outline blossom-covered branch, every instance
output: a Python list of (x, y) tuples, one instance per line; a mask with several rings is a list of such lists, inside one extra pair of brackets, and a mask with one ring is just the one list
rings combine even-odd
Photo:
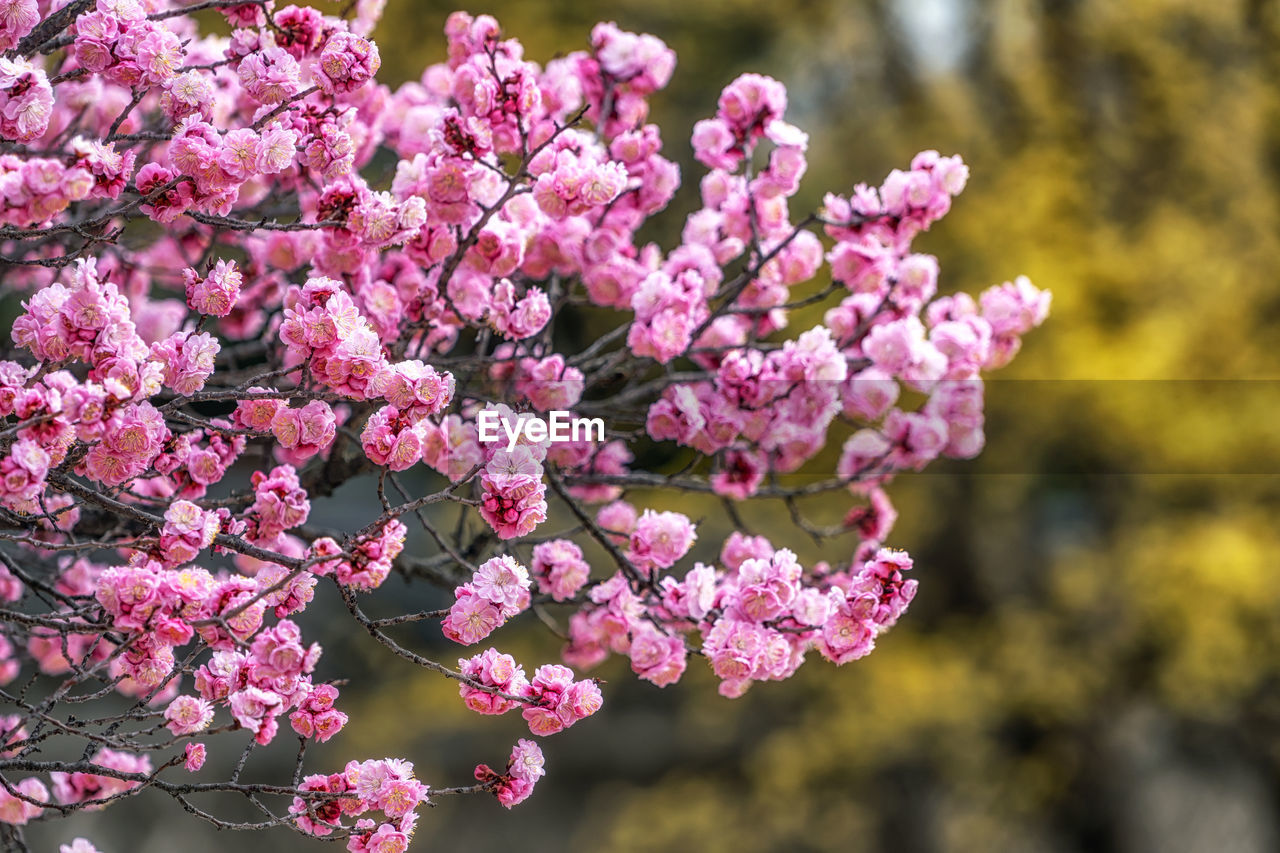
[[(584, 49), (538, 65), (488, 17), (454, 13), (445, 25), (449, 59), (394, 91), (377, 82), (376, 3), (350, 3), (345, 18), (271, 1), (0, 0), (0, 280), (22, 300), (0, 368), (0, 808), (8, 845), (22, 845), (22, 825), (155, 790), (219, 829), (287, 825), (309, 835), (346, 838), (349, 851), (402, 852), (430, 794), (490, 793), (508, 808), (526, 799), (545, 770), (538, 740), (520, 739), (501, 770), (478, 764), (474, 783), (429, 789), (403, 759), (351, 760), (339, 773), (307, 773), (307, 744), (331, 740), (348, 723), (336, 684), (316, 680), (320, 645), (305, 641), (303, 611), (326, 594), (383, 650), (457, 683), (462, 702), (481, 715), (518, 711), (539, 739), (591, 717), (605, 701), (599, 682), (579, 675), (614, 653), (658, 687), (680, 680), (691, 658), (705, 658), (726, 697), (792, 675), (812, 652), (838, 665), (866, 656), (915, 596), (911, 558), (886, 546), (897, 515), (884, 488), (896, 474), (983, 448), (983, 371), (1004, 366), (1047, 313), (1049, 297), (1022, 278), (971, 296), (939, 296), (937, 259), (912, 250), (912, 239), (947, 213), (969, 177), (963, 161), (927, 150), (879, 184), (827, 195), (822, 209), (794, 217), (789, 207), (806, 169), (807, 134), (787, 121), (783, 84), (751, 73), (732, 81), (692, 137), (701, 201), (673, 247), (642, 242), (642, 227), (667, 207), (682, 182), (647, 105), (672, 77), (676, 56), (657, 38), (598, 24)], [(526, 668), (497, 647), (469, 651), (454, 666), (423, 655), (396, 629), (434, 621), (446, 639), (472, 647), (532, 610), (567, 642), (560, 662)], [(796, 531), (831, 548), (830, 560), (803, 566), (794, 550), (748, 531), (738, 507), (749, 501), (782, 503)], [(372, 618), (364, 605), (394, 572), (451, 590), (450, 607)], [(242, 770), (287, 724), (300, 743), (292, 778), (274, 786), (241, 782)], [(698, 524), (671, 504), (673, 494), (712, 497), (734, 531), (695, 561)], [(317, 525), (311, 504), (349, 482), (367, 489), (342, 530)], [(212, 792), (238, 792), (262, 815), (251, 823), (220, 817), (199, 803)], [(848, 496), (841, 525), (810, 522), (799, 500), (815, 494)], [(217, 744), (239, 757), (228, 779), (186, 782)], [(635, 445), (659, 449), (679, 470), (668, 475), (635, 468)], [(191, 13), (215, 8), (232, 24), (230, 37), (202, 35)], [(372, 185), (365, 169), (379, 152), (397, 164), (389, 188)], [(601, 420), (600, 431), (553, 435), (559, 414)], [(823, 323), (791, 335), (791, 312), (826, 304)], [(414, 468), (437, 485), (414, 495), (399, 475)], [(405, 551), (411, 524), (423, 531), (426, 554)], [(485, 417), (507, 425), (503, 441), (486, 440)], [(843, 441), (834, 473), (820, 454)], [(441, 505), (462, 514), (456, 526), (442, 523)], [(83, 838), (62, 849), (93, 851)]]

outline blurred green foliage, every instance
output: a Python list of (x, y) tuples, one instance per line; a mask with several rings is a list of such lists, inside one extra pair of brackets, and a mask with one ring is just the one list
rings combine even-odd
[[(789, 84), (794, 118), (814, 140), (801, 205), (904, 164), (922, 147), (963, 154), (974, 175), (951, 215), (921, 242), (941, 259), (944, 288), (973, 290), (1023, 273), (1054, 292), (1054, 314), (990, 391), (988, 450), (982, 460), (900, 480), (891, 490), (903, 517), (891, 540), (914, 554), (922, 590), (913, 608), (870, 658), (839, 670), (817, 661), (786, 685), (761, 685), (737, 702), (720, 699), (697, 661), (685, 683), (661, 693), (611, 664), (603, 717), (547, 744), (549, 777), (524, 812), (504, 814), (485, 802), (426, 815), (422, 831), (480, 850), (520, 840), (524, 848), (638, 851), (1196, 849), (1188, 837), (1143, 794), (1165, 766), (1200, 766), (1208, 785), (1227, 766), (1258, 780), (1273, 806), (1280, 783), (1280, 574), (1276, 511), (1280, 498), (1280, 285), (1280, 6), (1258, 0), (1017, 0), (913, 2), (816, 0), (785, 4), (749, 0), (556, 2), (491, 2), (468, 10), (493, 12), (536, 60), (585, 46), (591, 23), (603, 19), (665, 38), (680, 54), (672, 89), (656, 98), (655, 116), (691, 187), (700, 173), (688, 157), (687, 128), (712, 110), (720, 86), (744, 69), (761, 70)], [(424, 675), (396, 670), (356, 715), (368, 746), (394, 750), (404, 742), (403, 707), (420, 709), (412, 730), (429, 766), (443, 737), (519, 732), (519, 725), (465, 716), (452, 688)], [(409, 78), (443, 55), (444, 5), (392, 1), (378, 33), (388, 83)], [(1223, 850), (1244, 849), (1270, 825), (1273, 808), (1215, 825)], [(554, 637), (518, 638), (530, 664), (554, 655)], [(826, 545), (827, 559), (848, 559), (846, 542)], [(927, 61), (940, 53), (959, 56), (948, 68)], [(799, 542), (807, 560), (824, 550)]]

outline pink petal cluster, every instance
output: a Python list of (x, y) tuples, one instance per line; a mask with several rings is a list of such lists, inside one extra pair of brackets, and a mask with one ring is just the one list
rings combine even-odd
[[(90, 810), (100, 809), (104, 805), (94, 803), (138, 787), (142, 782), (104, 775), (82, 772), (68, 773), (55, 771), (50, 774), (54, 796), (60, 804), (84, 804)], [(148, 775), (153, 771), (150, 759), (145, 755), (135, 755), (102, 747), (90, 758), (91, 763), (102, 768), (128, 774)]]
[(6, 51), (17, 46), (20, 40), (31, 32), (40, 19), (40, 13), (36, 0), (3, 0), (0, 4), (0, 51)]
[(281, 339), (300, 360), (306, 361), (313, 376), (336, 392), (360, 400), (376, 395), (375, 381), (388, 367), (377, 333), (362, 315), (349, 294), (339, 282), (326, 278), (312, 278), (301, 288), (291, 288), (285, 298), (285, 318), (280, 328)]
[(602, 706), (603, 698), (599, 688), (594, 680), (575, 680), (572, 670), (564, 666), (548, 664), (538, 668), (526, 689), (526, 704), (521, 713), (533, 734), (543, 736), (554, 734), (595, 713)]
[(330, 537), (321, 537), (314, 542), (308, 552), (308, 557), (316, 561), (311, 570), (317, 576), (333, 576), (340, 584), (368, 592), (380, 586), (390, 573), (393, 562), (403, 550), (407, 527), (397, 519), (392, 519), (379, 527), (374, 533), (355, 540), (349, 548), (350, 556), (344, 556), (341, 548)]
[(580, 547), (570, 540), (559, 539), (540, 543), (534, 547), (530, 570), (537, 582), (540, 592), (551, 595), (554, 600), (563, 602), (572, 599), (589, 580), (590, 566), (585, 560)]
[(164, 514), (165, 523), (161, 531), (159, 546), (162, 562), (168, 566), (177, 566), (191, 561), (212, 544), (220, 529), (221, 522), (216, 512), (204, 510), (196, 504), (185, 500), (180, 500), (173, 503)]
[(46, 477), (51, 463), (51, 456), (37, 441), (24, 438), (12, 443), (7, 454), (0, 459), (0, 503), (11, 509), (22, 510), (34, 507), (34, 501), (44, 490)]
[(325, 92), (331, 94), (352, 92), (372, 79), (381, 65), (380, 54), (375, 43), (351, 33), (335, 32), (325, 43), (318, 62), (313, 69), (315, 83)]
[(454, 390), (454, 378), (449, 372), (440, 372), (419, 360), (407, 360), (393, 364), (379, 377), (377, 390), (391, 405), (413, 417), (441, 414), (452, 402)]
[(416, 419), (407, 413), (402, 413), (396, 406), (388, 405), (377, 410), (368, 420), (361, 434), (361, 445), (370, 460), (393, 471), (402, 471), (415, 465), (422, 456), (426, 440), (426, 430), (421, 419)]
[(538, 451), (527, 445), (519, 445), (512, 451), (500, 450), (495, 452), (486, 464), (481, 474), (482, 492), (480, 514), (502, 540), (529, 535), (546, 518), (545, 485), (542, 481), (543, 470)]
[(538, 779), (545, 775), (543, 754), (536, 742), (522, 738), (512, 750), (505, 773), (500, 774), (483, 764), (477, 766), (474, 772), (475, 779), (489, 787), (503, 806), (509, 809), (527, 799), (531, 794)]
[(330, 684), (312, 685), (305, 698), (290, 716), (291, 727), (302, 737), (313, 737), (319, 742), (324, 742), (330, 739), (344, 727), (348, 719), (346, 714), (332, 707), (338, 695), (337, 689)]
[(441, 626), (446, 637), (464, 645), (471, 645), (482, 640), (512, 617), (526, 609), (530, 602), (530, 581), (527, 569), (509, 556), (499, 556), (486, 561), (474, 573), (471, 581), (454, 589), (455, 601)]
[(49, 801), (49, 791), (43, 782), (35, 777), (28, 777), (13, 784), (13, 792), (6, 789), (0, 789), (0, 822), (16, 826), (22, 826), (43, 814), (44, 808), (37, 804)]
[(53, 92), (44, 70), (35, 66), (28, 60), (21, 58), (0, 57), (0, 135), (19, 142), (30, 142), (43, 135), (48, 126), (53, 109)]
[(646, 510), (637, 521), (631, 533), (629, 557), (634, 564), (645, 570), (670, 568), (689, 551), (696, 537), (693, 525), (687, 517), (680, 513)]
[(179, 394), (189, 396), (201, 390), (214, 370), (216, 357), (221, 347), (214, 337), (206, 332), (194, 333), (179, 332), (152, 345), (150, 357), (162, 365), (164, 373), (164, 384)]
[(349, 762), (341, 774), (307, 776), (300, 787), (301, 791), (335, 795), (331, 797), (311, 798), (295, 797), (290, 809), (299, 828), (309, 834), (321, 837), (332, 834), (346, 816), (357, 817), (372, 811), (381, 812), (385, 819), (381, 822), (366, 818), (360, 819), (347, 827), (355, 831), (348, 843), (348, 849), (354, 853), (400, 853), (406, 849), (416, 821), (416, 809), (428, 799), (430, 788), (415, 778), (411, 761), (388, 759)]
[(239, 297), (244, 277), (234, 261), (219, 260), (205, 277), (201, 277), (192, 269), (188, 268), (183, 270), (187, 304), (194, 310), (207, 315), (218, 317), (226, 317), (234, 307)]
[(492, 648), (468, 659), (459, 659), (459, 671), (468, 679), (486, 689), (482, 689), (466, 681), (461, 682), (459, 691), (467, 707), (478, 713), (488, 715), (501, 715), (519, 706), (529, 686), (523, 669), (511, 655), (503, 654)]
[(295, 469), (290, 464), (275, 466), (268, 475), (258, 471), (253, 474), (254, 501), (250, 511), (255, 528), (251, 530), (250, 537), (258, 541), (269, 542), (276, 540), (285, 531), (305, 523), (310, 513), (310, 502), (306, 491), (302, 488)]

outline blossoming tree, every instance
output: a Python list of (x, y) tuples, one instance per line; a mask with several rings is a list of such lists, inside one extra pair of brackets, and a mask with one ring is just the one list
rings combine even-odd
[[(427, 798), (487, 792), (508, 808), (527, 798), (544, 772), (541, 740), (593, 714), (604, 701), (599, 683), (578, 674), (616, 653), (643, 679), (665, 687), (701, 656), (728, 697), (793, 674), (811, 652), (839, 665), (866, 655), (914, 597), (910, 557), (882, 547), (897, 517), (883, 486), (941, 456), (972, 457), (983, 447), (982, 371), (1006, 364), (1050, 302), (1024, 278), (969, 296), (937, 296), (937, 259), (911, 251), (912, 239), (946, 213), (969, 176), (961, 159), (925, 151), (878, 186), (859, 185), (799, 218), (788, 207), (805, 170), (806, 133), (787, 122), (784, 86), (758, 74), (736, 78), (692, 135), (702, 201), (671, 248), (638, 240), (641, 227), (669, 204), (682, 179), (648, 114), (648, 99), (671, 79), (676, 57), (659, 39), (598, 24), (587, 49), (538, 65), (489, 18), (456, 13), (447, 20), (448, 60), (395, 91), (376, 83), (379, 50), (370, 37), (381, 3), (353, 2), (341, 18), (270, 0), (0, 0), (0, 281), (23, 299), (0, 370), (0, 823), (8, 846), (24, 850), (23, 825), (150, 792), (221, 828), (287, 827), (377, 853), (405, 850)], [(468, 784), (427, 786), (404, 759), (360, 760), (308, 774), (306, 745), (335, 737), (347, 722), (337, 686), (312, 679), (321, 651), (292, 619), (319, 595), (332, 595), (359, 633), (458, 686), (463, 703), (480, 714), (520, 713), (531, 731), (497, 770), (480, 764)], [(532, 608), (564, 628), (563, 663), (527, 664), (479, 643)], [(752, 500), (784, 503), (798, 534), (831, 541), (831, 560), (804, 567), (789, 548), (743, 531), (737, 507)], [(602, 418), (606, 436), (481, 442), (480, 412), (516, 423), (556, 410)], [(373, 619), (364, 603), (393, 572), (453, 590), (450, 608)], [(662, 500), (679, 492), (719, 499), (733, 528), (712, 564), (692, 561), (697, 525)], [(299, 742), (293, 776), (268, 785), (240, 779), (255, 750), (286, 735)], [(313, 523), (310, 503), (351, 480), (365, 485), (369, 502), (350, 507), (347, 530)], [(415, 652), (397, 629), (430, 620), (465, 651), (456, 666)], [(634, 442), (670, 447), (686, 465), (665, 477), (634, 467)], [(800, 498), (845, 495), (844, 524), (824, 528), (806, 520)], [(261, 816), (246, 824), (215, 814), (204, 798), (222, 791), (246, 796)], [(231, 23), (230, 38), (200, 35), (192, 13), (215, 8)], [(828, 303), (824, 324), (789, 336), (791, 310)], [(209, 748), (241, 755), (231, 775), (205, 779)], [(394, 180), (378, 189), (367, 167), (377, 154), (394, 161)], [(811, 476), (820, 451), (843, 440), (836, 472)], [(416, 496), (401, 474), (419, 465), (439, 485)], [(568, 328), (613, 318), (584, 346)], [(446, 531), (437, 512), (445, 504), (472, 521)], [(407, 523), (421, 528), (427, 548), (405, 550)], [(81, 838), (62, 851), (93, 851)]]

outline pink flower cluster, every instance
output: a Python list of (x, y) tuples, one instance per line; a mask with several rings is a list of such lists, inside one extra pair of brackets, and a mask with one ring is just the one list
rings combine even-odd
[[(295, 58), (285, 49), (275, 46), (267, 46), (257, 52), (251, 53), (244, 57), (237, 67), (237, 74), (241, 85), (246, 93), (259, 102), (266, 104), (276, 104), (296, 94), (301, 88), (301, 67)], [(255, 9), (251, 5), (242, 8)]]
[(227, 214), (239, 199), (247, 184), (260, 177), (276, 175), (290, 168), (296, 155), (298, 132), (277, 122), (259, 130), (249, 127), (233, 129), (223, 136), (197, 113), (190, 113), (180, 121), (168, 150), (170, 170), (156, 164), (149, 164), (162, 171), (139, 172), (138, 181), (167, 182), (182, 174), (194, 180), (194, 192), (190, 197), (190, 205), (212, 213)]
[(527, 680), (523, 668), (510, 656), (491, 648), (469, 659), (459, 659), (459, 670), (468, 680), (460, 684), (460, 693), (467, 706), (478, 713), (489, 715), (501, 715), (520, 706), (532, 733), (543, 736), (554, 734), (595, 713), (602, 706), (603, 696), (594, 680), (575, 680), (572, 671), (564, 666), (549, 664), (539, 667), (532, 680)]
[(0, 459), (0, 504), (11, 509), (23, 511), (34, 510), (35, 499), (44, 492), (45, 481), (51, 462), (51, 456), (36, 440), (23, 438), (13, 443), (4, 457)]
[(184, 62), (184, 49), (178, 34), (149, 19), (143, 4), (134, 2), (112, 2), (108, 0), (98, 0), (94, 11), (79, 16), (75, 23), (76, 37), (73, 48), (76, 61), (89, 71), (101, 73), (112, 82), (127, 86), (143, 84), (150, 86), (162, 85), (171, 80)]
[(449, 372), (440, 372), (418, 360), (406, 360), (392, 365), (379, 377), (377, 391), (393, 406), (418, 418), (439, 414), (445, 410), (452, 400), (454, 391), (454, 378)]
[(416, 808), (428, 799), (430, 788), (414, 778), (412, 762), (389, 758), (348, 763), (342, 773), (306, 776), (300, 788), (303, 792), (332, 795), (317, 797), (295, 797), (290, 809), (299, 828), (310, 835), (321, 837), (330, 835), (341, 826), (344, 817), (358, 817), (372, 811), (381, 812), (386, 820), (359, 819), (346, 827), (353, 830), (347, 849), (356, 853), (404, 853), (417, 820)]
[(165, 385), (180, 395), (190, 396), (202, 389), (215, 367), (215, 359), (221, 347), (214, 337), (205, 332), (195, 333), (179, 332), (151, 346), (151, 358), (163, 365)]
[(590, 566), (585, 560), (580, 547), (570, 540), (558, 539), (537, 544), (533, 550), (533, 557), (530, 567), (532, 575), (537, 581), (540, 592), (551, 595), (554, 600), (562, 602), (572, 599), (588, 582), (590, 575)]
[(327, 94), (348, 93), (354, 91), (371, 80), (381, 65), (381, 60), (376, 44), (358, 35), (344, 32), (335, 32), (325, 43), (318, 62), (313, 70), (316, 84)]
[(770, 353), (732, 349), (722, 359), (713, 381), (673, 385), (648, 409), (647, 432), (655, 439), (676, 441), (710, 455), (724, 453), (721, 468), (710, 481), (719, 494), (743, 500), (755, 493), (768, 470), (793, 471), (824, 447), (829, 424), (840, 414), (840, 382), (845, 379), (846, 364), (826, 328), (818, 326)]
[(53, 109), (53, 93), (48, 79), (43, 69), (22, 58), (0, 57), (0, 135), (19, 142), (30, 142), (41, 136), (47, 129)]
[[(627, 33), (611, 22), (596, 24), (591, 33), (592, 57), (571, 54), (568, 58), (576, 67), (580, 79), (579, 83), (593, 108), (588, 114), (597, 124), (603, 126), (606, 136), (611, 137), (642, 124), (648, 113), (648, 96), (665, 87), (670, 81), (676, 62), (675, 53), (655, 35)], [(609, 114), (602, 113), (603, 91), (606, 84), (611, 84), (614, 90), (614, 105)]]
[(272, 543), (286, 531), (305, 523), (310, 513), (310, 502), (306, 491), (302, 488), (295, 469), (290, 464), (274, 467), (268, 475), (258, 470), (250, 477), (254, 490), (254, 501), (250, 510), (251, 520), (250, 538), (257, 542)]
[(325, 742), (335, 735), (346, 725), (348, 718), (346, 714), (332, 707), (339, 693), (331, 684), (311, 685), (307, 696), (290, 716), (291, 727), (302, 737), (313, 737), (319, 742)]
[[(169, 677), (174, 665), (174, 648), (190, 642), (198, 628), (191, 623), (231, 610), (225, 603), (249, 598), (252, 582), (246, 586), (232, 580), (217, 582), (206, 570), (195, 568), (172, 572), (156, 562), (139, 559), (136, 565), (108, 568), (97, 579), (96, 599), (116, 629), (138, 635), (117, 662), (122, 672), (145, 688), (158, 688)], [(262, 607), (250, 607), (225, 621), (240, 640), (249, 637), (261, 625)], [(200, 632), (216, 642), (231, 642), (230, 635), (224, 640), (207, 627), (199, 627)]]
[(111, 486), (122, 484), (145, 473), (158, 457), (171, 435), (160, 412), (149, 401), (120, 407), (102, 421), (98, 442), (91, 447), (83, 463), (83, 473), (93, 479)]
[(632, 528), (628, 556), (633, 564), (644, 570), (669, 569), (688, 552), (696, 538), (694, 528), (688, 517), (676, 512), (657, 512), (646, 509)]
[(530, 581), (527, 569), (508, 555), (487, 560), (475, 572), (471, 581), (454, 589), (455, 601), (441, 626), (446, 637), (463, 645), (470, 645), (481, 641), (512, 617), (526, 609), (530, 602)]
[[(157, 496), (171, 493), (189, 500), (196, 500), (204, 497), (209, 486), (222, 480), (227, 470), (244, 451), (248, 440), (242, 435), (228, 435), (220, 431), (232, 425), (220, 419), (213, 419), (210, 430), (196, 429), (182, 433), (166, 442), (161, 453), (152, 463), (152, 469), (164, 477), (146, 481)], [(227, 522), (228, 531), (238, 527), (239, 522)], [(229, 514), (229, 510), (221, 508), (219, 514)]]
[(693, 140), (695, 154), (701, 162), (713, 169), (732, 169), (738, 166), (757, 141), (769, 130), (771, 123), (783, 117), (787, 104), (787, 92), (778, 81), (762, 75), (749, 73), (740, 76), (730, 83), (720, 95), (716, 117), (698, 122), (694, 129)]
[(221, 520), (216, 512), (204, 510), (196, 504), (186, 500), (180, 500), (173, 503), (165, 513), (165, 521), (158, 544), (162, 562), (169, 567), (181, 565), (195, 559), (203, 550), (211, 545), (220, 530)]
[(135, 151), (117, 152), (114, 143), (105, 143), (76, 136), (71, 140), (68, 161), (39, 157), (22, 158), (14, 155), (0, 155), (0, 222), (22, 227), (32, 226), (52, 219), (74, 202), (99, 198), (118, 198), (128, 181), (136, 156)]
[(361, 435), (361, 444), (367, 456), (376, 464), (394, 471), (403, 471), (421, 460), (426, 442), (426, 432), (423, 421), (401, 412), (397, 407), (388, 405), (379, 409), (369, 418)]
[(917, 582), (904, 580), (901, 573), (912, 567), (906, 554), (882, 549), (865, 562), (857, 561), (846, 572), (834, 572), (823, 563), (806, 573), (790, 550), (773, 548), (765, 539), (733, 533), (722, 550), (723, 571), (699, 563), (680, 580), (666, 575), (660, 580), (661, 604), (646, 606), (620, 573), (590, 591), (591, 606), (572, 616), (566, 657), (581, 666), (593, 666), (611, 651), (629, 655), (634, 672), (662, 687), (679, 679), (685, 670), (687, 653), (685, 634), (695, 629), (702, 634), (702, 651), (721, 680), (721, 693), (737, 697), (755, 681), (785, 679), (795, 672), (810, 647), (837, 664), (861, 657), (873, 649), (876, 636), (893, 625), (914, 596)]
[(400, 520), (392, 519), (381, 526), (375, 533), (355, 540), (348, 555), (344, 555), (342, 550), (334, 540), (328, 537), (321, 537), (313, 542), (308, 552), (309, 558), (317, 560), (311, 570), (317, 576), (333, 576), (339, 584), (370, 592), (380, 586), (390, 573), (394, 560), (403, 550), (407, 528)]
[[(88, 810), (101, 809), (105, 805), (96, 803), (138, 787), (142, 782), (85, 772), (65, 772), (55, 771), (50, 774), (55, 798), (61, 804), (84, 804)], [(135, 755), (102, 747), (90, 759), (95, 766), (127, 774), (150, 774), (152, 770), (150, 759), (145, 755)]]
[(521, 738), (513, 749), (507, 764), (506, 772), (500, 774), (483, 764), (476, 766), (474, 774), (477, 781), (489, 786), (501, 804), (509, 809), (527, 799), (531, 794), (538, 779), (545, 775), (544, 758), (540, 748), (534, 741)]
[(55, 283), (38, 291), (23, 306), (26, 312), (14, 321), (11, 335), (14, 343), (28, 349), (39, 361), (57, 363), (72, 358), (92, 364), (97, 377), (117, 379), (131, 391), (138, 391), (138, 362), (146, 358), (147, 351), (133, 324), (128, 301), (113, 282), (101, 280), (96, 262), (89, 260), (77, 262), (69, 286)]
[(538, 668), (525, 691), (526, 704), (521, 713), (533, 734), (543, 736), (554, 734), (595, 713), (602, 706), (603, 698), (600, 689), (594, 680), (575, 681), (573, 671), (564, 666), (549, 664)]
[(298, 360), (306, 362), (311, 375), (334, 391), (357, 400), (376, 395), (375, 380), (389, 368), (377, 333), (363, 316), (341, 283), (329, 278), (311, 278), (302, 288), (291, 287), (285, 299), (285, 318), (280, 328), (281, 339)]
[(196, 671), (195, 684), (201, 698), (208, 702), (227, 706), (234, 720), (243, 728), (252, 733), (259, 744), (271, 743), (278, 731), (278, 717), (303, 703), (312, 690), (309, 677), (320, 655), (319, 645), (302, 646), (299, 628), (290, 620), (280, 620), (275, 626), (258, 631), (247, 651), (225, 649), (215, 652), (211, 660)]
[(183, 269), (183, 276), (188, 306), (200, 313), (217, 317), (225, 317), (231, 312), (240, 294), (244, 277), (234, 261), (219, 260), (206, 276), (201, 277), (191, 268)]
[(494, 451), (481, 472), (482, 491), (480, 514), (502, 540), (528, 535), (546, 519), (545, 485), (542, 481), (543, 471), (541, 459), (545, 457), (545, 449), (521, 443), (511, 451), (501, 450)]
[(586, 133), (568, 131), (557, 136), (552, 144), (541, 151), (529, 164), (530, 173), (536, 178), (533, 188), (533, 196), (542, 212), (555, 219), (579, 215), (608, 204), (618, 197), (628, 182), (628, 172), (623, 164), (609, 159), (608, 151)]
[(17, 46), (20, 40), (31, 32), (40, 19), (40, 13), (36, 0), (5, 0), (0, 5), (0, 51), (7, 51)]
[(239, 401), (232, 417), (236, 426), (258, 432), (270, 432), (277, 441), (276, 456), (287, 463), (301, 465), (308, 459), (327, 450), (336, 436), (337, 416), (329, 404), (320, 400), (311, 400), (299, 407), (292, 407), (278, 396), (266, 396), (271, 393), (268, 389), (256, 387), (250, 389), (247, 397)]

